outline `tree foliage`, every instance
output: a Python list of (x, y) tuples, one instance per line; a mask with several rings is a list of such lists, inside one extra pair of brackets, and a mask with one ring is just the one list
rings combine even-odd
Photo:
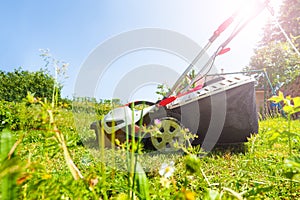
[[(10, 72), (0, 71), (0, 100), (19, 102), (27, 96), (27, 92), (34, 93), (36, 97), (46, 98), (50, 100), (52, 99), (53, 89), (55, 82), (54, 78), (47, 73), (43, 69), (35, 72), (31, 72), (23, 70), (20, 68)], [(59, 92), (60, 94), (60, 89)]]
[(288, 42), (278, 26), (276, 21), (280, 22), (279, 23), (298, 50), (300, 50), (300, 0), (284, 0), (280, 10), (279, 16), (277, 20), (269, 21), (265, 26), (263, 30), (264, 33), (262, 38), (254, 52), (254, 56), (251, 58), (248, 69), (266, 69), (271, 80), (272, 86), (278, 86), (282, 84), (286, 84), (290, 82), (296, 78), (300, 73), (300, 57), (294, 50)]
[[(282, 27), (286, 32), (287, 34), (295, 44), (299, 47), (300, 41), (300, 35), (299, 37), (300, 31), (300, 1), (298, 0), (284, 0), (280, 9), (280, 12), (278, 18), (277, 16), (277, 20)], [(264, 28), (263, 29), (263, 35), (262, 39), (259, 43), (259, 46), (266, 46), (271, 42), (286, 42), (286, 39), (277, 24), (275, 20), (271, 20), (273, 21), (268, 21)]]

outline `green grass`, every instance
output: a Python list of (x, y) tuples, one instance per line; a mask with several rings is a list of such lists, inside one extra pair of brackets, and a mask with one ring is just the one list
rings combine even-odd
[[(259, 134), (253, 135), (245, 145), (245, 151), (236, 151), (232, 149), (215, 150), (204, 156), (198, 157), (191, 161), (187, 156), (179, 152), (175, 154), (156, 154), (146, 151), (139, 155), (139, 161), (143, 167), (148, 179), (150, 199), (266, 199), (300, 199), (300, 186), (297, 165), (287, 165), (287, 159), (292, 159), (300, 156), (300, 120), (291, 121), (290, 132), (297, 133), (291, 136), (291, 145), (288, 137), (280, 134), (289, 128), (288, 120), (280, 118), (269, 118), (260, 122)], [(78, 180), (74, 180), (63, 157), (63, 151), (52, 132), (40, 128), (11, 131), (15, 139), (23, 138), (13, 156), (21, 161), (17, 163), (19, 172), (17, 183), (17, 194), (19, 199), (126, 199), (129, 188), (128, 183), (128, 174), (126, 164), (126, 152), (120, 149), (116, 150), (106, 149), (104, 159), (101, 160), (100, 152), (97, 148), (93, 131), (89, 130), (89, 125), (95, 118), (94, 114), (77, 116), (70, 110), (62, 109), (57, 116), (57, 125), (60, 131), (64, 134), (68, 149), (75, 164), (85, 178)], [(163, 163), (169, 163), (174, 160), (175, 173), (168, 179), (170, 186), (165, 188), (162, 184), (162, 178), (158, 171)], [(197, 168), (193, 173), (185, 167), (192, 163), (196, 164)], [(5, 168), (5, 160), (0, 166)], [(295, 176), (291, 179), (291, 174)]]

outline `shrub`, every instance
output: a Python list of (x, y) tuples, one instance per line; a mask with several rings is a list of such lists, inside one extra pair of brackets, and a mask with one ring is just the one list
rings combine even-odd
[(0, 130), (4, 129), (5, 127), (11, 130), (22, 130), (35, 129), (39, 129), (46, 125), (47, 119), (48, 121), (47, 116), (43, 115), (41, 111), (41, 106), (37, 105), (29, 105), (25, 102), (15, 103), (17, 102), (0, 101)]
[[(53, 87), (55, 83), (55, 79), (45, 71), (41, 69), (41, 70), (34, 72), (25, 71), (20, 68), (15, 70), (12, 72), (8, 72), (0, 71), (0, 100), (20, 102), (27, 96), (27, 92), (35, 93), (35, 96), (43, 98), (52, 99), (53, 91)], [(59, 89), (59, 95), (60, 93), (60, 88)]]

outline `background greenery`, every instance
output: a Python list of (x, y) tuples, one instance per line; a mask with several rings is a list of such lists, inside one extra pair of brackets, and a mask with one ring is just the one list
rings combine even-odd
[[(188, 150), (189, 154), (184, 155), (180, 152), (171, 154), (152, 154), (145, 150), (140, 151), (140, 159), (146, 173), (149, 185), (149, 196), (153, 199), (235, 199), (243, 198), (250, 199), (295, 199), (300, 198), (299, 156), (300, 150), (299, 142), (300, 120), (291, 121), (281, 116), (260, 121), (260, 127), (259, 134), (252, 136), (243, 148), (222, 148), (216, 149), (212, 152), (205, 154), (196, 147)], [(19, 199), (119, 199), (127, 199), (128, 184), (127, 183), (128, 173), (126, 169), (126, 150), (121, 148), (114, 150), (105, 149), (105, 156), (101, 157), (93, 131), (82, 129), (79, 135), (77, 131), (80, 125), (75, 123), (72, 110), (60, 107), (57, 112), (57, 126), (64, 135), (69, 152), (74, 162), (83, 175), (82, 179), (74, 180), (64, 160), (62, 148), (51, 130), (47, 129), (48, 121), (38, 120), (32, 123), (30, 118), (23, 118), (22, 126), (14, 127), (14, 131), (10, 131), (12, 139), (10, 148), (16, 141), (20, 140), (11, 160), (2, 160), (0, 178), (5, 177), (3, 173), (6, 169), (8, 174), (13, 176), (15, 181), (16, 194)], [(162, 177), (159, 173), (160, 165), (175, 161), (175, 172), (169, 180), (171, 182), (168, 187), (162, 183)], [(41, 114), (41, 108), (37, 105), (27, 107), (23, 106), (19, 109), (25, 111), (32, 116)], [(291, 153), (289, 153), (289, 146), (287, 130), (293, 133), (292, 137)], [(102, 109), (107, 110), (110, 104), (104, 105), (103, 103), (98, 105)], [(81, 111), (81, 115), (85, 114), (88, 116), (87, 112)], [(12, 119), (16, 122), (21, 119)], [(194, 158), (190, 155), (198, 155)], [(86, 122), (82, 121), (84, 127)]]
[[(299, 55), (295, 52), (291, 46), (287, 41), (283, 34), (280, 30), (275, 20), (277, 20), (293, 43), (299, 52), (300, 50), (300, 2), (297, 0), (283, 0), (278, 17), (276, 19), (271, 21), (266, 24), (263, 30), (263, 36), (261, 40), (258, 44), (250, 61), (249, 66), (246, 67), (245, 70), (261, 70), (265, 69), (270, 77), (271, 82), (273, 86), (278, 88), (282, 85), (290, 82), (296, 78), (300, 73), (300, 68)], [(259, 80), (260, 84), (263, 85), (263, 77), (261, 77), (257, 80)]]
[(43, 70), (35, 72), (31, 72), (23, 70), (19, 68), (11, 72), (0, 71), (0, 100), (19, 102), (27, 96), (27, 92), (35, 93), (36, 96), (49, 99), (52, 99), (53, 89), (55, 82), (54, 78), (47, 73)]

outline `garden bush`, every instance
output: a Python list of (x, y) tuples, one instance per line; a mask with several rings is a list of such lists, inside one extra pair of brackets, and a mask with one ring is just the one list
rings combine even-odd
[[(0, 71), (0, 100), (19, 102), (23, 101), (24, 98), (26, 98), (28, 92), (34, 93), (37, 97), (46, 98), (51, 101), (53, 94), (53, 89), (55, 82), (54, 78), (48, 74), (45, 70), (41, 70), (34, 72), (23, 70), (20, 68), (10, 72)], [(59, 89), (59, 98), (60, 94), (61, 87)]]

